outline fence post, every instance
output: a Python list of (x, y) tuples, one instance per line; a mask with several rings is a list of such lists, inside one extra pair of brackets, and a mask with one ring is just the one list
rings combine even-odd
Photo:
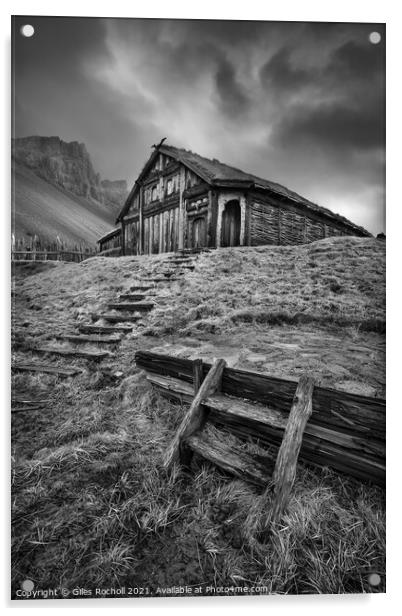
[(194, 394), (196, 394), (200, 388), (203, 378), (203, 364), (202, 360), (197, 358), (193, 362), (193, 378)]
[(302, 442), (304, 430), (308, 420), (312, 412), (312, 398), (314, 386), (314, 382), (312, 378), (306, 375), (302, 375), (300, 379), (294, 396), (292, 405), (282, 441), (278, 454), (273, 475), (274, 489), (274, 500), (270, 516), (271, 522), (279, 521), (287, 505), (292, 487), (294, 483), (296, 475), (297, 462)]
[(164, 465), (167, 469), (171, 467), (174, 462), (179, 461), (181, 454), (181, 442), (201, 428), (205, 424), (206, 412), (203, 404), (204, 400), (220, 386), (223, 371), (227, 361), (219, 359), (214, 362), (206, 377), (195, 396), (189, 410), (184, 417), (175, 435), (164, 456)]
[[(194, 397), (200, 389), (203, 379), (203, 364), (202, 360), (197, 358), (193, 362), (193, 379)], [(193, 455), (193, 451), (181, 443), (180, 450), (180, 461), (183, 466), (190, 467), (191, 462)]]

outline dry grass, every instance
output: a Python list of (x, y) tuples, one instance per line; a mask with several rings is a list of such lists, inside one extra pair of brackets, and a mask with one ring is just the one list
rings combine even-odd
[(297, 246), (221, 249), (200, 257), (194, 274), (188, 278), (175, 303), (170, 304), (169, 311), (161, 310), (154, 313), (155, 333), (174, 332), (186, 333), (194, 331), (216, 333), (228, 332), (235, 323), (261, 324), (266, 323), (271, 325), (313, 323), (323, 325), (334, 324), (342, 326), (354, 325), (362, 330), (385, 333), (385, 255), (384, 243), (373, 239), (347, 238), (334, 238), (307, 245)]
[(108, 389), (89, 405), (73, 405), (67, 418), (53, 416), (39, 445), (25, 456), (18, 450), (13, 466), (13, 589), (18, 588), (21, 580), (29, 578), (39, 587), (95, 588), (129, 586), (147, 587), (152, 595), (158, 587), (183, 585), (222, 586), (265, 586), (270, 593), (325, 593), (370, 592), (368, 574), (377, 571), (384, 578), (384, 526), (383, 495), (381, 490), (352, 483), (328, 471), (318, 474), (301, 466), (288, 511), (281, 524), (272, 531), (266, 543), (259, 543), (251, 532), (250, 513), (259, 497), (253, 489), (239, 481), (230, 481), (212, 467), (195, 459), (191, 476), (175, 472), (169, 477), (161, 468), (161, 455), (182, 411), (149, 391), (141, 374), (123, 380), (112, 396)]
[[(160, 587), (183, 585), (220, 586), (263, 586), (270, 593), (340, 593), (385, 591), (385, 528), (384, 493), (379, 489), (355, 483), (327, 470), (317, 473), (301, 465), (287, 515), (263, 543), (257, 540), (256, 520), (250, 519), (259, 502), (257, 493), (243, 482), (230, 480), (214, 468), (195, 459), (190, 476), (177, 471), (167, 476), (161, 465), (161, 455), (184, 410), (156, 396), (134, 365), (135, 350), (156, 344), (152, 337), (135, 338), (135, 333), (121, 345), (115, 358), (96, 366), (77, 361), (68, 362), (87, 367), (83, 375), (64, 381), (50, 375), (14, 375), (13, 391), (21, 397), (52, 399), (46, 411), (13, 415), (13, 496), (12, 581), (14, 593), (24, 579), (32, 579), (38, 588), (146, 587), (152, 595)], [(325, 328), (336, 316), (350, 341), (361, 342), (361, 329), (384, 323), (383, 288), (383, 243), (352, 238), (292, 248), (227, 249), (200, 256), (195, 271), (156, 298), (168, 302), (151, 317), (151, 333), (201, 331), (215, 328), (224, 337), (242, 327), (242, 335), (259, 336), (269, 319), (278, 318), (283, 329), (287, 319), (303, 313)], [(16, 280), (15, 305), (17, 344), (53, 340), (56, 331), (71, 329), (132, 285), (137, 274), (159, 269), (161, 257), (146, 258), (92, 259), (80, 264), (66, 264)], [(368, 584), (369, 573), (380, 573), (382, 584), (374, 588)], [(356, 325), (344, 327), (340, 320), (353, 318)], [(17, 357), (27, 359), (32, 355), (17, 348)]]

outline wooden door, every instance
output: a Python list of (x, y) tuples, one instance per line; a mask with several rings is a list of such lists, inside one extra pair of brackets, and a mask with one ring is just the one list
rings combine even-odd
[(204, 247), (207, 245), (206, 222), (205, 217), (199, 217), (194, 220), (192, 226), (192, 248), (198, 248)]
[(232, 246), (238, 246), (240, 243), (240, 227), (241, 221), (239, 201), (232, 201), (227, 203), (223, 212), (222, 217), (221, 246), (225, 247)]

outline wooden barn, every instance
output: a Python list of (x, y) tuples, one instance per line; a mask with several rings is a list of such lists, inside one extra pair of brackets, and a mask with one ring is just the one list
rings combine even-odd
[(245, 172), (222, 163), (215, 159), (209, 159), (187, 150), (168, 145), (162, 141), (154, 150), (135, 183), (116, 221), (121, 231), (114, 230), (99, 240), (101, 251), (131, 255), (157, 253), (208, 247), (303, 244), (328, 237), (345, 235), (370, 236), (369, 232), (343, 217), (313, 203), (281, 185)]

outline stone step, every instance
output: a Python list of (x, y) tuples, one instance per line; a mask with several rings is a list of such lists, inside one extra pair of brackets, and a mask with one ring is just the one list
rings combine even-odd
[(102, 319), (108, 322), (116, 323), (123, 322), (130, 322), (134, 323), (142, 318), (140, 315), (130, 315), (108, 314), (92, 313), (92, 318), (94, 321), (97, 320)]
[(34, 347), (30, 349), (30, 350), (36, 353), (54, 354), (56, 355), (77, 357), (97, 361), (99, 361), (103, 359), (110, 358), (114, 356), (111, 352), (107, 351), (94, 351), (88, 350), (66, 349), (62, 349), (55, 347)]
[(159, 283), (164, 282), (162, 283), (171, 282), (179, 279), (175, 278), (172, 278), (168, 279), (167, 277), (163, 277), (159, 276), (160, 277), (139, 277), (139, 280), (147, 282), (152, 282)]
[(125, 302), (123, 303), (109, 303), (107, 307), (111, 310), (126, 311), (136, 311), (145, 312), (149, 311), (153, 309), (155, 305), (153, 302)]
[(60, 368), (53, 365), (37, 363), (16, 363), (12, 365), (12, 370), (16, 371), (35, 372), (40, 372), (50, 374), (54, 374), (58, 376), (63, 376), (65, 377), (74, 376), (83, 372), (81, 368)]
[(193, 261), (194, 260), (190, 257), (183, 257), (181, 258), (170, 258), (166, 259), (165, 263), (174, 264), (192, 263)]
[(118, 344), (121, 340), (121, 336), (105, 336), (93, 334), (87, 335), (83, 334), (79, 335), (73, 334), (67, 334), (63, 335), (57, 336), (57, 338), (60, 339), (79, 344), (80, 343), (91, 343), (98, 344), (102, 343), (107, 344)]
[(78, 329), (81, 333), (88, 334), (101, 334), (126, 333), (130, 333), (132, 330), (132, 326), (128, 325), (124, 326), (115, 326), (107, 325), (109, 326), (93, 325), (87, 325), (83, 324), (78, 327)]
[(148, 295), (142, 294), (123, 294), (119, 296), (119, 301), (123, 301), (134, 302), (139, 301), (146, 300), (147, 296)]
[(155, 289), (155, 286), (133, 286), (128, 289), (132, 292), (145, 292), (149, 290)]

